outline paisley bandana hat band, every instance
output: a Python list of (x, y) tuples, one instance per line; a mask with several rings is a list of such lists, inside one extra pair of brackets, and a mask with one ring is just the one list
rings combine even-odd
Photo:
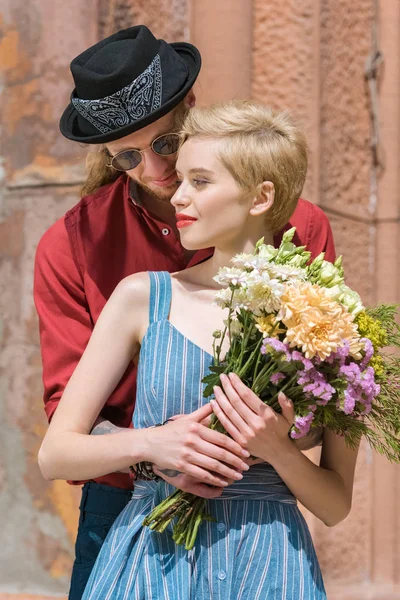
[(119, 139), (156, 121), (168, 113), (182, 101), (194, 85), (201, 66), (201, 58), (197, 48), (186, 42), (170, 43), (155, 38), (147, 27), (140, 25), (120, 31), (99, 42), (76, 57), (71, 63), (71, 71), (75, 84), (71, 99), (60, 120), (60, 128), (63, 135), (69, 139), (85, 143), (100, 144)]
[(105, 133), (117, 130), (137, 120), (141, 119), (160, 108), (162, 96), (162, 71), (160, 58), (158, 53), (147, 69), (130, 84), (113, 94), (100, 99), (88, 100), (77, 98), (72, 98), (72, 103), (76, 110), (100, 132)]

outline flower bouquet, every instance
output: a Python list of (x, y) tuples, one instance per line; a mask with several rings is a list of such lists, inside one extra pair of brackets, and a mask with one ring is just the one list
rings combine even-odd
[[(231, 260), (233, 267), (221, 269), (214, 280), (225, 287), (217, 292), (215, 300), (228, 314), (223, 331), (214, 331), (214, 363), (203, 380), (205, 384), (204, 397), (211, 397), (222, 373), (234, 372), (264, 402), (279, 412), (278, 394), (281, 390), (293, 401), (296, 417), (290, 435), (294, 439), (302, 438), (315, 428), (323, 426), (344, 437), (350, 447), (357, 447), (363, 436), (374, 449), (393, 461), (400, 461), (400, 357), (381, 350), (386, 347), (400, 347), (400, 326), (395, 322), (396, 306), (383, 304), (370, 308), (364, 307), (358, 294), (345, 285), (341, 257), (332, 264), (324, 260), (323, 253), (309, 264), (310, 254), (303, 246), (297, 247), (292, 243), (294, 228), (285, 233), (279, 248), (264, 244), (263, 240), (259, 241), (253, 254), (238, 254)], [(205, 499), (177, 490), (153, 510), (142, 523), (161, 533), (176, 518), (173, 530), (173, 540), (189, 549), (193, 547), (202, 519), (210, 519), (205, 510)], [(231, 344), (225, 358), (221, 358), (222, 343), (227, 335)], [(225, 433), (215, 414), (210, 427)]]

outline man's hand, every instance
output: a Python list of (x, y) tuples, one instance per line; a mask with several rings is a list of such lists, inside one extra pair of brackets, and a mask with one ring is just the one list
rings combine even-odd
[[(163, 478), (166, 482), (183, 491), (208, 499), (219, 497), (222, 494), (224, 487), (218, 486), (210, 486), (195, 478), (189, 475), (168, 469), (160, 469), (155, 465), (153, 465), (153, 472)], [(233, 480), (229, 480), (228, 483), (233, 483)]]

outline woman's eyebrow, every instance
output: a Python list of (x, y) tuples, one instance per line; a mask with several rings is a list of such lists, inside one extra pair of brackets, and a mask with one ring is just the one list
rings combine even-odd
[(199, 173), (201, 174), (208, 175), (212, 175), (216, 174), (212, 171), (204, 168), (198, 167), (200, 168), (193, 168), (189, 170), (189, 174)]

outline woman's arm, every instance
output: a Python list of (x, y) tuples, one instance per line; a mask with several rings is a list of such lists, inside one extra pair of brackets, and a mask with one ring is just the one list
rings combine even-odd
[(144, 448), (143, 432), (124, 430), (109, 435), (95, 436), (88, 435), (105, 403), (120, 380), (133, 356), (138, 352), (141, 330), (146, 322), (148, 305), (149, 283), (147, 274), (136, 274), (121, 281), (114, 291), (101, 314), (86, 348), (64, 391), (39, 452), (39, 464), (44, 476), (49, 479), (85, 479), (92, 478), (125, 468), (134, 462), (141, 460)]
[(282, 416), (266, 406), (235, 374), (228, 377), (222, 377), (224, 392), (219, 387), (215, 388), (215, 400), (213, 410), (230, 435), (253, 455), (261, 458), (272, 465), (294, 495), (303, 505), (328, 526), (334, 526), (347, 516), (351, 508), (354, 474), (357, 455), (357, 451), (349, 448), (343, 438), (334, 434), (327, 429), (324, 433), (321, 458), (319, 467), (310, 461), (292, 442), (287, 434), (294, 420), (293, 404), (281, 393), (279, 400), (282, 410)]
[(223, 487), (230, 478), (242, 478), (239, 472), (248, 469), (242, 458), (249, 455), (239, 444), (222, 434), (212, 431), (203, 425), (202, 421), (210, 414), (211, 408), (207, 406), (161, 427), (138, 430), (129, 429), (104, 435), (89, 435), (92, 428), (104, 404), (124, 373), (129, 362), (139, 349), (139, 343), (148, 325), (149, 279), (146, 273), (133, 275), (123, 280), (117, 287), (101, 313), (85, 351), (66, 387), (39, 452), (39, 464), (44, 476), (49, 479), (63, 479), (86, 480), (120, 470), (144, 460), (155, 463), (161, 469), (174, 469), (198, 479), (204, 483)]

